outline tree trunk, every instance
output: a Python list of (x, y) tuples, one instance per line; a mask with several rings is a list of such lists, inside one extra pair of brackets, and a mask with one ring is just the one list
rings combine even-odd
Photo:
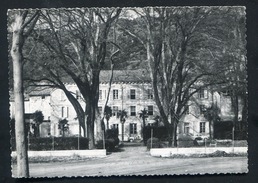
[(103, 137), (101, 125), (101, 120), (100, 116), (97, 111), (98, 111), (97, 104), (98, 104), (98, 100), (96, 98), (96, 92), (91, 91), (87, 96), (85, 94), (86, 102), (86, 107), (85, 112), (87, 115), (87, 122), (86, 120), (87, 126), (87, 136), (89, 139), (89, 147), (90, 149), (94, 149), (95, 147), (95, 143), (100, 140), (102, 140)]
[(173, 137), (171, 134), (173, 134), (174, 129), (173, 125), (169, 124), (167, 127), (169, 128), (167, 128), (168, 130), (168, 147), (172, 147)]
[[(25, 130), (24, 109), (24, 103), (23, 88), (22, 69), (23, 71), (22, 64), (23, 59), (22, 52), (22, 48), (24, 40), (22, 33), (18, 26), (16, 26), (17, 29), (13, 30), (12, 45), (11, 51), (11, 55), (13, 63), (13, 68), (14, 90), (15, 112), (15, 133), (16, 141), (17, 163), (17, 177), (29, 177), (29, 168), (28, 161), (27, 146), (25, 134)], [(22, 24), (22, 23), (18, 21), (22, 21), (21, 17), (17, 15), (16, 20), (15, 18), (16, 24), (17, 25)]]
[(109, 120), (107, 120), (107, 129), (109, 129)]
[(173, 136), (173, 143), (174, 147), (177, 147), (177, 122), (174, 122), (174, 123), (173, 127), (174, 125), (173, 134), (172, 133)]
[(214, 120), (212, 120), (209, 122), (209, 126), (210, 138), (211, 139), (213, 140), (214, 138)]
[(81, 134), (81, 127), (83, 128), (84, 134), (83, 136), (86, 137), (85, 122), (85, 116), (82, 106), (81, 108), (81, 104), (78, 101), (65, 87), (64, 85), (63, 88), (60, 88), (63, 90), (66, 95), (66, 96), (70, 102), (73, 106), (76, 112), (79, 124), (79, 137)]
[(88, 101), (86, 105), (87, 106), (85, 112), (86, 110), (87, 118), (87, 122), (86, 120), (87, 126), (87, 136), (89, 140), (89, 149), (93, 149), (95, 148), (95, 144), (94, 129), (95, 115), (95, 111), (94, 107), (91, 103), (91, 102)]
[(122, 121), (122, 142), (124, 142), (124, 123)]

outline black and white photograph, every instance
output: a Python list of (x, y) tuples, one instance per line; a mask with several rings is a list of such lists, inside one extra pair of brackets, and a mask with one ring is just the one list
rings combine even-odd
[(230, 174), (248, 173), (248, 127), (247, 123), (248, 109), (246, 33), (246, 8), (242, 6), (146, 6), (148, 7), (56, 8), (22, 9), (9, 9), (7, 14), (9, 70), (9, 89), (11, 152), (11, 161), (12, 176), (16, 178), (59, 177), (138, 176), (169, 175)]

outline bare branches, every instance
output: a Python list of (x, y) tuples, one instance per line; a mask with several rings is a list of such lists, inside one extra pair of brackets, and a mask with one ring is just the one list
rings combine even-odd
[(28, 26), (27, 25), (31, 23), (31, 24), (24, 35), (24, 36), (28, 37), (26, 36), (30, 35), (37, 22), (40, 15), (39, 12), (41, 11), (37, 10), (36, 11), (32, 16), (31, 16), (29, 20), (28, 20), (23, 24), (22, 29), (26, 29), (24, 28)]

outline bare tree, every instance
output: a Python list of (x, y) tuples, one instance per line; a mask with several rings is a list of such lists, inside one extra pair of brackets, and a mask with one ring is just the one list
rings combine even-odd
[[(41, 15), (41, 28), (35, 29), (33, 33), (33, 37), (48, 54), (48, 60), (40, 59), (46, 61), (36, 63), (45, 70), (45, 77), (38, 78), (34, 81), (45, 81), (52, 84), (53, 87), (57, 87), (63, 90), (77, 112), (78, 119), (80, 124), (84, 130), (84, 135), (89, 137), (90, 141), (89, 147), (94, 149), (95, 145), (94, 128), (97, 128), (96, 138), (101, 138), (101, 121), (98, 109), (99, 85), (99, 74), (105, 63), (108, 51), (107, 50), (108, 45), (113, 43), (109, 40), (109, 34), (112, 23), (117, 19), (122, 9), (102, 9), (92, 8), (88, 9), (78, 9), (70, 10), (66, 9), (54, 10), (45, 10)], [(68, 80), (74, 82), (78, 88), (86, 105), (82, 107), (74, 95), (68, 90), (64, 83)], [(86, 120), (87, 128), (85, 126), (85, 122)]]
[(16, 140), (17, 162), (17, 177), (29, 177), (29, 170), (27, 150), (27, 145), (25, 135), (24, 107), (23, 84), (23, 49), (24, 43), (26, 39), (29, 35), (34, 27), (38, 19), (39, 15), (38, 11), (32, 13), (27, 10), (9, 10), (8, 14), (10, 19), (9, 18), (10, 23), (9, 28), (11, 36), (12, 37), (10, 41), (11, 47), (10, 53), (13, 66), (13, 78), (14, 82), (13, 84), (15, 107), (15, 134)]
[[(227, 45), (224, 41), (225, 37), (221, 32), (228, 33), (227, 27), (225, 29), (226, 22), (232, 20), (228, 13), (231, 9), (217, 7), (213, 8), (209, 7), (200, 7), (196, 8), (185, 7), (169, 8), (144, 8), (138, 11), (133, 11), (139, 15), (139, 24), (132, 29), (124, 29), (125, 32), (144, 46), (147, 56), (154, 94), (154, 98), (160, 113), (160, 116), (163, 122), (167, 127), (170, 141), (169, 145), (172, 145), (172, 140), (177, 147), (177, 128), (181, 118), (184, 116), (188, 108), (189, 102), (196, 93), (209, 86), (223, 84), (227, 82), (220, 77), (213, 77), (217, 75), (222, 76), (228, 69), (224, 67), (226, 62), (222, 59), (223, 47)], [(138, 30), (141, 26), (145, 31), (145, 35)]]

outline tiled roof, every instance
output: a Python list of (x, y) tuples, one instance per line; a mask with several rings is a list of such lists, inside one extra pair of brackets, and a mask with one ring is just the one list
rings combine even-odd
[[(113, 73), (113, 78), (112, 82), (115, 83), (122, 83), (120, 82), (127, 83), (140, 83), (147, 82), (147, 83), (151, 81), (149, 73), (148, 74), (147, 70), (140, 69), (138, 70), (114, 70)], [(29, 100), (29, 96), (50, 96), (51, 92), (55, 89), (47, 87), (43, 87), (36, 86), (38, 87), (30, 87), (26, 89), (25, 100)], [(102, 70), (100, 73), (100, 83), (105, 83), (109, 82), (110, 78), (111, 72), (110, 70)], [(65, 82), (68, 83), (74, 83), (72, 80), (67, 77)], [(14, 98), (12, 92), (10, 92), (10, 99), (12, 102)]]
[(30, 90), (27, 90), (28, 95), (31, 96), (50, 96), (51, 92), (55, 89), (47, 87), (46, 87), (37, 87)]
[[(10, 101), (14, 101), (14, 95), (13, 91), (10, 91), (9, 94), (9, 99)], [(26, 94), (24, 94), (24, 100), (27, 101), (29, 100), (29, 96)]]
[[(50, 96), (51, 92), (55, 89), (47, 87), (35, 87), (31, 88), (31, 87), (27, 89), (24, 95), (24, 100), (27, 101), (29, 100), (29, 96)], [(11, 90), (9, 93), (10, 97), (10, 99), (9, 97), (10, 101), (14, 101), (14, 94)]]
[[(149, 73), (148, 74), (146, 70), (114, 70), (113, 73), (113, 78), (112, 82), (149, 82), (151, 81)], [(102, 70), (100, 73), (100, 82), (104, 83), (109, 81), (111, 75), (111, 71), (109, 70)]]

